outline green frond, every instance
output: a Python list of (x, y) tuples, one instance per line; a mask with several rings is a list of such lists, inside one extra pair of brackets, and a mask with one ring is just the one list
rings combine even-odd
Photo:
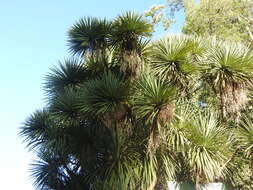
[(214, 86), (225, 86), (232, 83), (241, 84), (252, 85), (252, 80), (253, 74), (252, 76), (253, 66), (253, 52), (249, 49), (241, 44), (229, 43), (227, 42), (220, 45), (211, 47), (206, 53), (204, 57), (203, 64), (201, 64), (202, 78), (208, 81), (212, 81)]
[(142, 76), (140, 80), (140, 81), (137, 82), (136, 87), (136, 91), (132, 98), (133, 109), (138, 119), (145, 119), (149, 122), (153, 122), (156, 117), (158, 117), (161, 112), (165, 111), (164, 116), (172, 117), (173, 111), (173, 104), (175, 100), (176, 89), (163, 81), (151, 75), (145, 74), (147, 75)]
[(240, 148), (241, 146), (243, 150), (247, 156), (251, 156), (253, 153), (253, 126), (252, 117), (248, 116), (244, 116), (241, 121), (239, 125), (238, 129), (236, 129), (236, 136), (238, 140)]
[(122, 110), (126, 104), (129, 92), (129, 85), (120, 78), (109, 72), (108, 74), (104, 74), (101, 78), (98, 79), (90, 80), (84, 84), (81, 90), (81, 96), (79, 106), (82, 112), (89, 114), (92, 116), (97, 116), (102, 117), (109, 114), (112, 118), (114, 112), (115, 113)]
[(33, 162), (31, 165), (31, 176), (34, 181), (34, 186), (38, 189), (48, 190), (56, 188), (64, 188), (64, 180), (65, 174), (60, 172), (60, 168), (62, 165), (60, 158), (53, 154), (51, 154), (47, 152), (40, 152), (38, 155), (38, 160)]
[(218, 176), (223, 176), (225, 173), (225, 168), (223, 167), (232, 155), (232, 139), (228, 129), (220, 126), (219, 122), (214, 115), (207, 112), (208, 113), (202, 113), (198, 115), (189, 122), (186, 129), (186, 138), (188, 139), (188, 143), (186, 147), (186, 154), (189, 165), (193, 170), (195, 176), (203, 176), (203, 180), (208, 182), (212, 182)]
[(46, 143), (49, 137), (49, 131), (55, 124), (50, 113), (46, 110), (38, 110), (29, 116), (26, 120), (23, 127), (20, 128), (19, 136), (20, 135), (23, 139), (24, 137), (24, 142), (26, 142), (28, 147), (31, 149), (33, 149), (37, 148), (44, 143)]
[(57, 93), (63, 90), (67, 87), (78, 87), (89, 78), (90, 78), (90, 72), (84, 66), (83, 62), (77, 59), (71, 58), (73, 59), (67, 59), (63, 62), (59, 62), (59, 66), (51, 68), (51, 72), (50, 73), (46, 75), (45, 79), (44, 88), (46, 92), (50, 95)]
[(80, 100), (80, 91), (78, 90), (76, 90), (70, 87), (71, 88), (65, 88), (58, 94), (54, 96), (55, 97), (51, 99), (49, 103), (49, 108), (52, 113), (54, 116), (60, 118), (62, 121), (75, 120), (73, 119), (77, 120), (80, 115), (80, 111), (78, 107), (78, 104)]
[(176, 172), (178, 169), (178, 160), (172, 156), (171, 152), (164, 152), (160, 155), (158, 156), (160, 157), (159, 164), (160, 164), (159, 168), (161, 173), (159, 173), (161, 174), (157, 176), (164, 177), (166, 182), (169, 181), (174, 180), (176, 176)]
[(104, 50), (108, 45), (111, 33), (111, 22), (110, 22), (105, 19), (100, 19), (92, 17), (86, 17), (82, 19), (81, 19), (75, 24), (73, 25), (69, 31), (69, 40), (68, 40), (70, 48), (69, 48), (71, 53), (83, 56), (86, 52), (91, 53), (97, 50)]
[(181, 112), (177, 110), (177, 117), (173, 123), (167, 128), (167, 137), (168, 149), (172, 151), (178, 162), (179, 168), (176, 172), (176, 177), (180, 180), (190, 180), (195, 181), (198, 176), (201, 183), (206, 183), (213, 182), (216, 177), (224, 177), (227, 172), (227, 162), (233, 157), (233, 147), (234, 141), (230, 130), (224, 126), (222, 126), (216, 115), (206, 109), (202, 110), (199, 108), (195, 108), (184, 106), (180, 108)]
[[(151, 36), (152, 31), (152, 25), (148, 23), (148, 21), (141, 15), (137, 14), (133, 12), (126, 12), (115, 19), (113, 23), (113, 29), (112, 36), (114, 40), (116, 43), (129, 44), (133, 41), (137, 41), (140, 37), (147, 37)], [(125, 49), (130, 50), (134, 47), (125, 47)]]
[(189, 86), (194, 81), (194, 77), (198, 72), (198, 65), (199, 57), (203, 54), (204, 50), (203, 46), (198, 38), (185, 36), (168, 36), (158, 41), (153, 44), (153, 53), (151, 59), (151, 64), (150, 64), (152, 72), (157, 76), (161, 76), (165, 80), (174, 84), (179, 87), (184, 88)]
[(143, 160), (142, 167), (140, 171), (141, 176), (140, 181), (140, 189), (147, 189), (151, 186), (153, 186), (156, 184), (152, 184), (157, 181), (157, 171), (158, 165), (157, 160), (155, 156), (150, 156), (152, 155), (147, 154), (144, 158)]
[(138, 47), (137, 48), (138, 53), (142, 58), (145, 62), (146, 63), (148, 62), (152, 54), (152, 52), (153, 48), (150, 40), (148, 40), (141, 38), (137, 44)]

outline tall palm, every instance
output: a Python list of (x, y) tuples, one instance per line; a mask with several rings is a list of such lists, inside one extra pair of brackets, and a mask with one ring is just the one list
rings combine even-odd
[(240, 116), (240, 111), (245, 108), (248, 102), (248, 91), (252, 86), (253, 56), (252, 52), (249, 48), (245, 47), (240, 44), (222, 43), (214, 43), (207, 52), (206, 52), (201, 66), (202, 78), (212, 89), (218, 97), (220, 102), (220, 106), (221, 116), (224, 118), (231, 116), (237, 120)]
[(131, 74), (135, 75), (138, 71), (142, 63), (142, 58), (140, 42), (141, 38), (150, 37), (152, 33), (152, 25), (147, 22), (142, 15), (137, 14), (133, 12), (127, 12), (117, 17), (113, 22), (112, 39), (113, 45), (118, 49), (119, 55), (119, 61), (121, 64), (121, 70), (125, 73)]

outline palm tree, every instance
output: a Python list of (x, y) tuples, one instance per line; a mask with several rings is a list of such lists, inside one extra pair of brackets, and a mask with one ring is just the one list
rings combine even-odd
[(119, 16), (112, 22), (91, 17), (81, 19), (74, 25), (72, 27), (69, 32), (69, 39), (70, 51), (74, 54), (84, 55), (88, 53), (92, 59), (96, 59), (96, 61), (103, 59), (106, 55), (106, 51), (109, 49), (115, 48), (118, 55), (118, 60), (121, 64), (121, 70), (126, 73), (135, 73), (135, 70), (139, 68), (141, 64), (142, 55), (141, 48), (142, 50), (141, 44), (146, 44), (141, 42), (143, 38), (151, 36), (152, 30), (152, 25), (147, 22), (142, 16), (132, 12), (127, 12)]
[(136, 92), (133, 96), (132, 101), (133, 106), (132, 107), (137, 119), (145, 120), (147, 124), (151, 126), (150, 131), (150, 138), (149, 151), (155, 152), (160, 143), (159, 142), (160, 135), (159, 132), (162, 132), (164, 125), (172, 120), (174, 112), (175, 104), (174, 106), (176, 91), (175, 87), (170, 86), (160, 79), (158, 79), (148, 73), (144, 74), (140, 80), (137, 84), (135, 88), (136, 88)]
[(221, 117), (224, 118), (231, 116), (237, 120), (239, 119), (240, 115), (240, 111), (244, 109), (248, 102), (248, 92), (252, 85), (253, 58), (252, 51), (248, 48), (240, 44), (222, 43), (213, 43), (208, 51), (207, 50), (201, 64), (202, 80), (207, 83), (218, 97), (220, 102), (220, 107)]
[(112, 36), (113, 46), (115, 46), (118, 51), (118, 58), (121, 65), (120, 67), (121, 71), (127, 74), (134, 75), (139, 72), (140, 67), (143, 63), (143, 59), (141, 49), (141, 45), (146, 43), (141, 43), (143, 38), (151, 36), (152, 32), (152, 25), (148, 23), (149, 22), (142, 17), (144, 16), (131, 12), (126, 12), (116, 18), (113, 22)]
[[(211, 182), (228, 180), (229, 171), (234, 167), (235, 159), (241, 159), (237, 150), (236, 142), (241, 142), (241, 149), (251, 150), (249, 128), (237, 136), (226, 122), (221, 122), (215, 111), (200, 106), (195, 93), (196, 89), (209, 85), (222, 102), (222, 113), (230, 114), (235, 111), (240, 112), (239, 108), (229, 108), (228, 105), (237, 106), (245, 105), (240, 95), (247, 96), (246, 92), (251, 86), (251, 69), (252, 59), (251, 52), (245, 48), (213, 44), (209, 49), (210, 43), (194, 36), (169, 36), (151, 44), (148, 39), (152, 31), (151, 25), (140, 15), (128, 12), (119, 16), (112, 22), (95, 18), (85, 18), (76, 23), (69, 31), (69, 41), (70, 49), (74, 55), (82, 55), (78, 58), (68, 59), (53, 68), (46, 78), (45, 87), (47, 104), (44, 109), (37, 111), (28, 118), (21, 129), (20, 133), (30, 149), (35, 151), (39, 158), (32, 167), (32, 173), (35, 183), (39, 189), (73, 189), (78, 190), (86, 187), (91, 190), (114, 190), (123, 189), (153, 190), (160, 188), (169, 180), (180, 182), (188, 181), (196, 184), (197, 189), (201, 185)], [(181, 100), (187, 95), (188, 102)]]

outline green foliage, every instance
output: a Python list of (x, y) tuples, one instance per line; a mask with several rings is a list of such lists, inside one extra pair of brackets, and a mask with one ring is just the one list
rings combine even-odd
[(104, 116), (102, 115), (107, 114), (112, 117), (115, 112), (122, 108), (123, 105), (126, 104), (128, 96), (129, 91), (129, 87), (128, 84), (119, 77), (112, 74), (113, 73), (107, 73), (109, 74), (105, 74), (100, 78), (87, 81), (80, 90), (81, 92), (80, 101), (78, 106), (81, 110), (82, 112), (87, 113), (94, 116)]
[(222, 44), (217, 47), (211, 47), (206, 53), (206, 60), (204, 59), (202, 66), (204, 71), (203, 75), (205, 78), (209, 78), (213, 81), (215, 86), (233, 82), (250, 84), (251, 82), (253, 67), (253, 56), (252, 51), (245, 47), (240, 44)]
[(163, 79), (183, 89), (191, 86), (191, 82), (194, 81), (194, 77), (198, 74), (198, 67), (197, 63), (198, 61), (198, 57), (205, 51), (201, 44), (199, 39), (193, 37), (183, 36), (168, 36), (154, 43), (154, 47), (153, 49), (151, 62), (150, 66), (152, 71), (155, 75), (159, 76)]
[(252, 120), (250, 116), (246, 117), (244, 117), (241, 122), (237, 132), (236, 133), (238, 141), (239, 141), (240, 147), (242, 147), (242, 148), (247, 156), (252, 157), (253, 149), (253, 124)]
[(87, 17), (82, 19), (81, 19), (75, 24), (72, 27), (69, 31), (69, 41), (70, 51), (74, 54), (82, 55), (82, 56), (87, 52), (92, 54), (95, 51), (100, 50), (104, 50), (109, 42), (111, 31), (111, 23), (104, 19), (99, 19), (92, 17)]
[[(154, 77), (155, 76), (148, 75), (144, 75), (136, 85), (136, 91), (132, 99), (133, 109), (138, 119), (139, 118), (144, 118), (148, 121), (152, 123), (156, 119), (169, 119), (173, 114), (173, 102), (175, 101), (175, 97), (176, 91), (174, 87), (170, 86), (161, 80)], [(168, 117), (163, 116), (167, 118), (159, 118), (159, 115), (163, 109), (168, 109), (167, 112)], [(160, 117), (162, 117), (161, 114)], [(172, 113), (169, 112), (171, 111)]]
[(65, 88), (70, 87), (77, 87), (79, 86), (86, 80), (90, 77), (90, 71), (86, 68), (85, 67), (80, 60), (72, 58), (73, 59), (68, 59), (63, 62), (59, 62), (58, 67), (54, 66), (56, 67), (51, 68), (51, 73), (47, 74), (45, 78), (46, 82), (44, 83), (44, 87), (47, 93), (51, 94), (52, 95), (61, 91)]
[(253, 14), (252, 10), (253, 4), (251, 0), (198, 0), (200, 1), (192, 0), (165, 0), (164, 4), (152, 6), (145, 14), (154, 24), (162, 23), (164, 28), (166, 29), (170, 28), (172, 24), (176, 22), (175, 18), (175, 14), (179, 11), (184, 11), (185, 18), (185, 22), (182, 31), (184, 34), (191, 35), (198, 35), (208, 37), (211, 35), (217, 36), (218, 38), (223, 39), (239, 42), (248, 43), (252, 43), (253, 39), (253, 31), (251, 26), (253, 22)]
[(120, 47), (130, 51), (136, 49), (137, 41), (139, 37), (147, 37), (151, 36), (152, 32), (152, 25), (149, 24), (143, 17), (144, 16), (131, 12), (126, 12), (126, 13), (119, 16), (115, 19), (113, 23), (112, 38), (115, 44), (119, 45)]
[(200, 3), (196, 3), (187, 9), (185, 10), (186, 16), (185, 24), (182, 31), (186, 34), (195, 34), (203, 36), (215, 35), (222, 39), (227, 39), (232, 41), (243, 42), (252, 42), (252, 30), (249, 28), (253, 21), (253, 14), (251, 10), (253, 5), (251, 1), (247, 0), (211, 0), (201, 0)]
[(224, 168), (222, 167), (230, 157), (232, 155), (231, 148), (232, 143), (230, 138), (229, 131), (225, 128), (220, 127), (218, 122), (216, 118), (212, 115), (208, 113), (204, 115), (200, 115), (187, 125), (187, 132), (186, 136), (189, 141), (189, 145), (186, 146), (187, 152), (186, 158), (188, 161), (190, 166), (195, 174), (192, 175), (203, 175), (204, 180), (206, 180), (210, 182), (215, 180), (216, 177), (224, 174)]
[[(69, 32), (69, 45), (73, 54), (80, 55), (79, 59), (68, 59), (51, 69), (50, 73), (46, 75), (44, 86), (47, 103), (44, 109), (37, 111), (30, 115), (20, 130), (20, 134), (29, 148), (37, 154), (38, 158), (33, 164), (31, 171), (35, 186), (39, 189), (66, 190), (120, 190), (151, 190), (164, 188), (168, 180), (180, 182), (189, 182), (197, 186), (211, 182), (217, 181), (232, 185), (233, 188), (241, 188), (250, 187), (252, 164), (253, 134), (251, 117), (239, 117), (244, 112), (251, 112), (248, 108), (250, 96), (248, 94), (252, 87), (252, 75), (253, 55), (250, 49), (238, 43), (224, 42), (214, 38), (205, 38), (185, 35), (177, 36), (168, 36), (157, 41), (151, 42), (152, 27), (141, 15), (127, 11), (112, 21), (108, 21), (95, 18), (84, 18), (73, 25)], [(178, 6), (185, 5), (180, 1), (172, 1)]]
[(29, 147), (32, 149), (36, 148), (40, 145), (46, 142), (48, 138), (50, 129), (53, 127), (54, 123), (54, 122), (50, 114), (47, 110), (39, 110), (30, 115), (30, 116), (26, 121), (20, 131), (20, 135), (23, 137), (25, 142), (27, 142), (28, 147)]

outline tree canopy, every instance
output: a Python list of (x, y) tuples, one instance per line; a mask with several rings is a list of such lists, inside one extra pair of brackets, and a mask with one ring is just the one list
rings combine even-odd
[(174, 17), (175, 13), (180, 10), (183, 10), (185, 15), (185, 22), (183, 27), (182, 32), (186, 34), (192, 34), (196, 35), (207, 36), (214, 35), (222, 39), (225, 39), (240, 42), (252, 43), (253, 39), (253, 31), (252, 27), (253, 21), (253, 2), (250, 0), (202, 0), (198, 1), (192, 0), (167, 0), (165, 4), (152, 6), (146, 13), (146, 16), (150, 17), (154, 23), (162, 22), (164, 27), (167, 28), (174, 22), (175, 22)]
[(44, 108), (36, 111), (27, 118), (20, 130), (20, 134), (29, 148), (37, 154), (38, 158), (31, 166), (31, 174), (37, 189), (46, 190), (130, 190), (160, 190), (166, 188), (167, 181), (187, 182), (195, 185), (196, 189), (200, 190), (202, 185), (213, 182), (221, 182), (236, 189), (252, 188), (253, 161), (252, 120), (251, 110), (252, 98), (251, 99), (253, 60), (253, 51), (245, 44), (222, 40), (218, 38), (189, 35), (170, 35), (154, 41), (150, 39), (153, 29), (152, 24), (142, 15), (132, 12), (126, 12), (111, 20), (89, 17), (85, 17), (76, 22), (68, 32), (68, 45), (73, 57), (60, 62), (57, 66), (53, 66), (45, 78), (44, 86), (47, 104)]

